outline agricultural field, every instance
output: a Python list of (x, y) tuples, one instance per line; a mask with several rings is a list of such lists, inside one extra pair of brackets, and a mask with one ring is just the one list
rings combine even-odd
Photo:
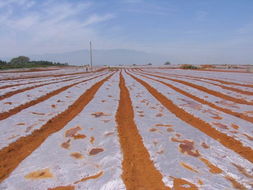
[(165, 189), (182, 190), (190, 190), (201, 189), (208, 190), (253, 189), (253, 74), (242, 72), (208, 71), (155, 68), (138, 68), (98, 69), (92, 72), (85, 72), (82, 68), (60, 69), (29, 72), (10, 72), (6, 71), (0, 73), (0, 190), (7, 190), (83, 190), (87, 189), (96, 190), (118, 190), (122, 189), (137, 190), (161, 190)]

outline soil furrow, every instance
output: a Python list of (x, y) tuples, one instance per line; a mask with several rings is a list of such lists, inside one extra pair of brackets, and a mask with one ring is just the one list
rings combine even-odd
[(168, 83), (166, 83), (162, 81), (152, 78), (149, 77), (145, 75), (141, 75), (141, 74), (139, 75), (149, 79), (156, 81), (163, 84), (176, 91), (186, 96), (199, 102), (199, 103), (207, 105), (213, 108), (228, 114), (239, 118), (249, 122), (253, 123), (253, 118), (251, 117), (249, 117), (241, 113), (235, 112), (225, 108), (223, 108), (214, 104), (203, 99), (193, 95), (174, 86)]
[(12, 143), (7, 147), (0, 150), (0, 183), (9, 176), (12, 171), (27, 157), (35, 150), (51, 135), (62, 129), (65, 125), (80, 113), (84, 108), (93, 98), (96, 93), (99, 89), (113, 74), (100, 81), (95, 84), (85, 92), (70, 106), (65, 111), (61, 113), (57, 116), (50, 120), (43, 126), (40, 129), (36, 130), (29, 135), (24, 137), (19, 138), (18, 140)]
[[(171, 75), (167, 74), (166, 76), (173, 76), (182, 78), (183, 77), (187, 79), (188, 78), (192, 80), (198, 81), (209, 84), (216, 86), (218, 86), (224, 89), (232, 91), (243, 94), (248, 95), (253, 95), (253, 92), (249, 91), (247, 91), (236, 88), (222, 85), (223, 84), (219, 84), (208, 81), (202, 81), (204, 80), (201, 80), (205, 78), (191, 76), (185, 75), (173, 75), (175, 74)], [(206, 78), (205, 80), (207, 80)], [(210, 80), (209, 78), (208, 80)]]
[(226, 100), (235, 102), (236, 103), (249, 105), (253, 105), (253, 102), (249, 102), (243, 99), (240, 99), (229, 96), (220, 92), (215, 91), (201, 86), (199, 85), (184, 81), (178, 79), (174, 79), (167, 77), (165, 77), (157, 75), (151, 74), (147, 74), (154, 77), (156, 77), (164, 79), (169, 80), (183, 84), (194, 88), (207, 93), (217, 97), (219, 97)]
[[(47, 80), (42, 80), (30, 82), (27, 82), (15, 84), (11, 84), (3, 86), (0, 87), (0, 89), (4, 89), (7, 88), (20, 86), (25, 85), (37, 83), (50, 81), (61, 80), (58, 78), (50, 78)], [(70, 77), (66, 77), (62, 78), (62, 80), (66, 79), (70, 79), (73, 77), (71, 75), (71, 78)], [(83, 77), (81, 76), (77, 78)], [(85, 77), (87, 76), (82, 76)]]
[(139, 133), (134, 121), (134, 113), (129, 93), (127, 88), (125, 85), (125, 81), (121, 73), (120, 75), (120, 85), (119, 83), (120, 91), (120, 100), (119, 105), (116, 116), (116, 120), (118, 125), (118, 133), (122, 151), (123, 153), (123, 172), (122, 177), (126, 186), (128, 190), (143, 189), (158, 189), (156, 190), (169, 189), (162, 183), (162, 176), (154, 166), (154, 163), (150, 159), (149, 154), (142, 141), (142, 138)]
[(52, 71), (61, 70), (59, 69), (32, 69), (28, 70), (17, 70), (11, 71), (13, 70), (7, 71), (1, 71), (0, 74), (3, 73), (24, 73), (39, 72), (48, 71)]
[(223, 88), (223, 89), (232, 91), (246, 95), (253, 95), (253, 92), (247, 91), (232, 87), (225, 86), (220, 84), (212, 83), (214, 82), (202, 81), (204, 80), (188, 77), (186, 78), (185, 76), (186, 79), (189, 78), (192, 80), (198, 81), (209, 84)]
[(65, 86), (61, 88), (51, 92), (35, 100), (29, 102), (25, 104), (23, 104), (12, 109), (7, 112), (4, 112), (0, 113), (0, 121), (6, 119), (11, 116), (16, 114), (21, 111), (32, 106), (42, 102), (64, 91), (74, 86), (87, 81), (103, 76), (104, 75), (101, 75), (88, 79), (69, 85)]
[[(163, 74), (177, 76), (181, 77), (182, 76), (192, 77), (193, 78), (204, 79), (212, 81), (218, 82), (222, 84), (234, 85), (238, 86), (247, 87), (253, 88), (253, 85), (249, 84), (241, 84), (233, 82), (221, 80), (220, 79), (216, 79), (204, 77), (200, 77), (187, 75), (173, 74), (166, 73), (160, 72), (154, 72), (158, 74)], [(145, 72), (145, 71), (140, 69), (140, 71)]]
[(43, 84), (36, 85), (34, 86), (28, 87), (21, 89), (16, 90), (8, 92), (5, 94), (1, 96), (0, 97), (0, 101), (4, 99), (8, 98), (19, 93), (26, 92), (24, 91), (32, 90), (32, 89), (40, 87), (45, 86), (52, 84), (56, 84), (58, 83), (71, 81), (77, 79), (77, 78), (73, 79), (68, 79), (55, 82), (51, 82)]
[(107, 69), (108, 68), (103, 68), (95, 71), (89, 72), (82, 72), (74, 73), (58, 74), (53, 75), (55, 74), (48, 75), (36, 76), (18, 77), (16, 78), (10, 78), (0, 79), (3, 80), (11, 80), (26, 79), (38, 78), (51, 77), (59, 77), (73, 75), (83, 74), (92, 73), (101, 72)]
[(213, 128), (207, 123), (200, 119), (195, 117), (177, 106), (170, 100), (166, 98), (163, 94), (159, 93), (156, 89), (151, 86), (146, 82), (130, 74), (131, 78), (132, 77), (146, 88), (156, 99), (172, 113), (174, 114), (180, 119), (185, 122), (189, 124), (193, 127), (201, 131), (210, 137), (221, 143), (224, 146), (232, 150), (244, 158), (251, 162), (253, 162), (253, 150), (249, 147), (244, 146), (241, 142), (220, 132), (214, 128)]

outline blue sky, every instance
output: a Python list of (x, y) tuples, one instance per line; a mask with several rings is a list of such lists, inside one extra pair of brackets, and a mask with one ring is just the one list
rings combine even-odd
[(139, 50), (149, 52), (166, 55), (175, 62), (204, 63), (236, 63), (253, 64), (253, 58), (252, 54), (253, 46), (253, 0), (95, 0), (91, 1), (85, 0), (0, 0), (0, 57), (50, 53), (57, 53), (71, 51), (88, 48), (89, 40), (92, 40), (95, 48), (104, 49), (122, 48)]

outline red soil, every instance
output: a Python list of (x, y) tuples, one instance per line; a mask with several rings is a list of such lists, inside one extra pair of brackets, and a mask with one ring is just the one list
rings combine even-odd
[(165, 189), (169, 189), (163, 184), (162, 180), (162, 176), (155, 168), (153, 163), (150, 159), (149, 154), (142, 141), (142, 139), (134, 122), (134, 113), (131, 101), (128, 90), (125, 85), (125, 81), (122, 75), (120, 75), (120, 100), (118, 110), (116, 115), (116, 119), (118, 126), (118, 133), (122, 151), (123, 153), (123, 172), (122, 177), (127, 189), (158, 189), (160, 190)]
[(164, 106), (171, 112), (177, 116), (180, 119), (191, 125), (193, 127), (199, 130), (215, 140), (219, 142), (224, 146), (232, 150), (251, 162), (253, 162), (253, 150), (249, 147), (244, 146), (241, 142), (229, 136), (228, 136), (224, 133), (222, 133), (217, 130), (204, 121), (200, 119), (195, 117), (177, 106), (170, 100), (160, 93), (146, 82), (132, 75), (129, 76), (131, 76), (137, 81), (141, 84)]
[(51, 135), (56, 132), (60, 130), (70, 121), (79, 114), (90, 101), (91, 101), (98, 90), (112, 75), (111, 75), (100, 81), (95, 84), (78, 98), (69, 108), (54, 118), (49, 121), (43, 126), (39, 129), (34, 131), (30, 135), (20, 138), (16, 141), (10, 144), (6, 147), (0, 150), (0, 182), (7, 178), (14, 169), (27, 157), (35, 150)]

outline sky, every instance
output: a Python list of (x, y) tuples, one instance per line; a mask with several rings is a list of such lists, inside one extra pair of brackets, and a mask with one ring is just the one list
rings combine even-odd
[(12, 57), (20, 55), (29, 55), (51, 53), (59, 53), (73, 51), (88, 48), (90, 39), (93, 43), (95, 49), (130, 49), (152, 53), (159, 55), (165, 55), (175, 63), (208, 64), (253, 64), (253, 0), (0, 0), (0, 57)]

